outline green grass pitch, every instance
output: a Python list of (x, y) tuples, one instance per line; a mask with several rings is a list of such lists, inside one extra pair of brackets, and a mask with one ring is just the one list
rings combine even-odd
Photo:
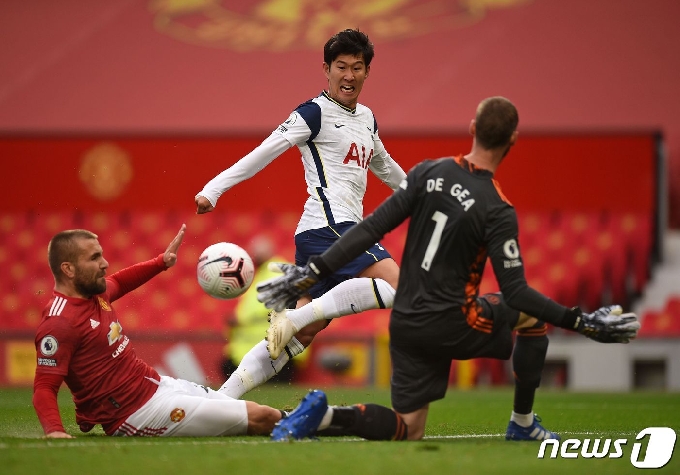
[[(538, 390), (535, 407), (546, 427), (561, 434), (564, 439), (628, 439), (622, 458), (537, 459), (539, 443), (507, 443), (503, 436), (511, 409), (512, 390), (508, 388), (462, 391), (450, 390), (446, 398), (431, 404), (426, 439), (418, 442), (370, 442), (352, 438), (327, 438), (317, 441), (274, 443), (263, 437), (197, 438), (116, 438), (104, 436), (98, 428), (88, 434), (80, 434), (74, 422), (73, 406), (67, 390), (60, 391), (60, 407), (67, 431), (78, 438), (71, 440), (49, 441), (44, 438), (31, 404), (31, 389), (4, 389), (0, 390), (0, 473), (7, 475), (87, 473), (120, 475), (129, 473), (225, 475), (239, 474), (294, 475), (311, 474), (524, 474), (612, 474), (641, 473), (629, 462), (635, 437), (643, 428), (659, 426), (680, 430), (680, 395), (660, 392), (638, 392), (619, 394), (575, 393), (559, 390)], [(281, 408), (293, 408), (308, 388), (282, 385), (268, 385), (249, 393), (249, 399)], [(373, 402), (389, 405), (388, 390), (371, 388), (321, 388), (326, 390), (330, 403), (343, 405), (361, 402)], [(679, 450), (676, 443), (675, 453), (667, 465), (654, 473), (680, 474)]]

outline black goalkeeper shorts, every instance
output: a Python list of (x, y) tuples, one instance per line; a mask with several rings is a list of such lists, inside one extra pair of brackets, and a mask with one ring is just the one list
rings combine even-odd
[(390, 333), (390, 352), (392, 363), (391, 394), (393, 408), (400, 413), (408, 413), (418, 410), (433, 401), (441, 399), (445, 396), (449, 381), (450, 369), (452, 360), (465, 360), (473, 358), (484, 358), (507, 359), (511, 356), (513, 347), (512, 333), (519, 317), (519, 312), (509, 307), (500, 293), (482, 295), (478, 300), (481, 310), (477, 320), (481, 322), (473, 328), (462, 313), (458, 316), (448, 316), (449, 321), (455, 319), (455, 329), (447, 328), (449, 334), (440, 341), (420, 341), (416, 331), (401, 335)]

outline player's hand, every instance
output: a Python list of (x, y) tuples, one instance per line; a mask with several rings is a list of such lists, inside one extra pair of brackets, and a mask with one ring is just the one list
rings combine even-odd
[(274, 262), (269, 264), (269, 271), (283, 273), (284, 275), (263, 282), (257, 285), (257, 297), (260, 302), (264, 303), (266, 307), (279, 312), (291, 306), (315, 284), (319, 279), (309, 266), (302, 267), (291, 264)]
[(617, 305), (602, 307), (591, 313), (582, 313), (577, 331), (589, 338), (602, 343), (627, 343), (635, 338), (640, 327), (640, 324), (635, 313), (624, 313), (621, 307)]
[(45, 435), (46, 438), (74, 438), (74, 437), (64, 432), (59, 431), (55, 431)]
[(197, 208), (197, 214), (204, 214), (213, 211), (214, 207), (207, 198), (203, 196), (198, 195), (195, 197), (195, 201)]
[(174, 266), (177, 261), (177, 253), (179, 248), (183, 241), (184, 236), (186, 227), (186, 224), (182, 224), (182, 225), (178, 233), (168, 246), (163, 256), (163, 260), (167, 268)]

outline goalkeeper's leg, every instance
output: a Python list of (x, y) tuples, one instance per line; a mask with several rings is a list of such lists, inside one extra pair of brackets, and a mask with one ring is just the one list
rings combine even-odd
[(353, 435), (369, 440), (408, 440), (408, 428), (402, 417), (392, 409), (376, 404), (357, 404), (349, 407), (329, 406), (317, 430), (317, 435), (323, 436)]
[(535, 393), (540, 384), (542, 371), (544, 366), (548, 345), (547, 328), (545, 323), (539, 321), (532, 326), (518, 329), (516, 339), (514, 351), (512, 356), (513, 372), (515, 379), (515, 390), (513, 408), (511, 419), (506, 432), (506, 439), (513, 440), (541, 440), (551, 438), (559, 438), (557, 435), (543, 428), (533, 413), (533, 408)]
[(513, 372), (515, 379), (515, 389), (514, 412), (521, 414), (532, 414), (535, 391), (539, 386), (548, 346), (547, 328), (544, 322), (538, 322), (533, 327), (517, 329), (515, 348), (512, 356)]

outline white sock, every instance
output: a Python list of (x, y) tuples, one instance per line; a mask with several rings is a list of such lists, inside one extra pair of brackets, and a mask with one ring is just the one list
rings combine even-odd
[(297, 331), (315, 321), (341, 317), (347, 315), (359, 313), (367, 310), (383, 308), (391, 308), (393, 304), (395, 291), (387, 282), (381, 279), (359, 278), (353, 278), (339, 284), (321, 296), (304, 306), (294, 310), (287, 310), (287, 316)]
[(323, 430), (329, 427), (331, 423), (333, 414), (333, 407), (329, 406), (317, 429), (315, 430), (319, 431)]
[[(267, 344), (266, 340), (262, 340), (251, 349), (243, 358), (238, 367), (221, 387), (218, 391), (236, 399), (240, 399), (244, 394), (259, 386), (269, 380), (283, 368), (290, 358), (287, 351), (283, 351), (276, 360), (272, 360), (267, 349)], [(297, 339), (293, 338), (287, 347), (293, 356), (301, 353), (304, 349)]]
[(512, 410), (511, 417), (511, 421), (512, 421), (523, 427), (528, 427), (532, 425), (534, 420), (534, 413), (524, 414), (519, 414), (513, 411)]

